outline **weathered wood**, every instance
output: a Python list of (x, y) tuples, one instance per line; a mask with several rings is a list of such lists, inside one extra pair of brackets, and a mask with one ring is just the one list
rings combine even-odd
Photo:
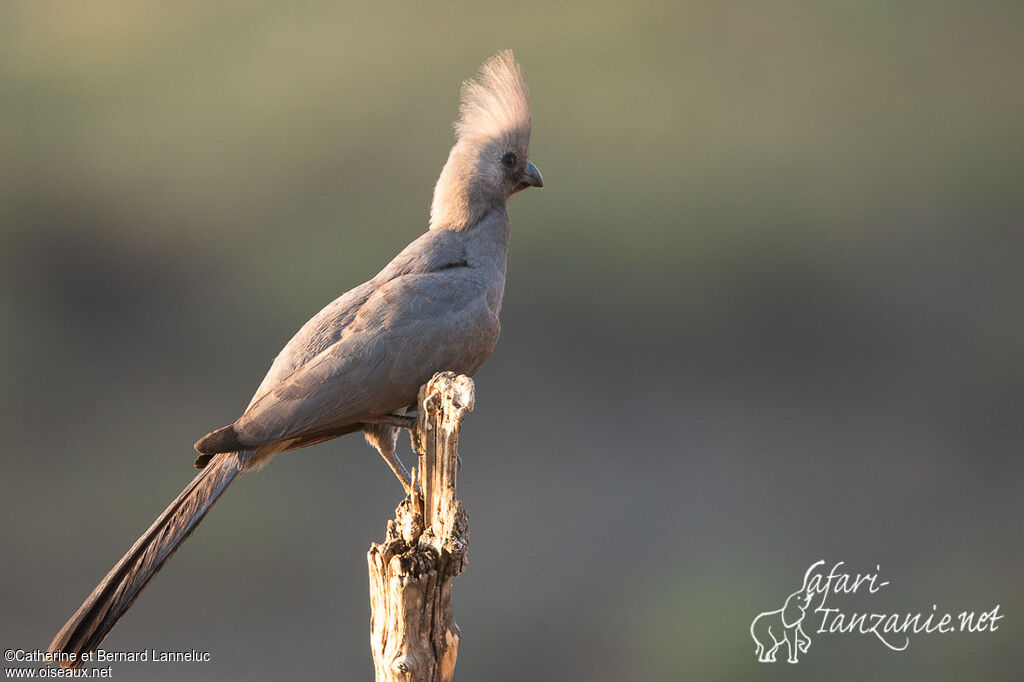
[(461, 633), (453, 618), (451, 603), (452, 581), (466, 568), (469, 537), (468, 517), (456, 494), (459, 433), (464, 416), (474, 408), (475, 388), (471, 378), (446, 372), (435, 375), (419, 392), (418, 417), (412, 440), (419, 454), (417, 467), (413, 468), (413, 491), (397, 506), (395, 519), (388, 521), (386, 540), (372, 544), (367, 556), (369, 573), (371, 612), (371, 646), (377, 682), (448, 682), (453, 676)]

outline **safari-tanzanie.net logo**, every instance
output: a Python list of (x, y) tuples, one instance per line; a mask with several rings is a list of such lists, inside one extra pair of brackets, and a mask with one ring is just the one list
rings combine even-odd
[(940, 611), (935, 603), (925, 611), (892, 613), (845, 611), (839, 598), (832, 602), (832, 597), (848, 595), (875, 595), (891, 583), (880, 579), (880, 566), (876, 566), (874, 573), (849, 573), (844, 570), (845, 562), (837, 562), (825, 573), (825, 560), (819, 560), (808, 568), (799, 587), (786, 598), (781, 607), (758, 614), (751, 623), (750, 632), (755, 644), (755, 653), (759, 662), (774, 663), (783, 654), (789, 663), (798, 663), (800, 655), (809, 653), (813, 635), (857, 634), (875, 636), (881, 644), (894, 651), (902, 651), (909, 647), (911, 635), (944, 634), (959, 632), (995, 632), (1003, 615), (999, 613), (1000, 605), (984, 611), (966, 610), (955, 613)]

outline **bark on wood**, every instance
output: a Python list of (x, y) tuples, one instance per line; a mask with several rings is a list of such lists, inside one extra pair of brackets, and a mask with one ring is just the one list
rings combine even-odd
[(398, 505), (395, 518), (388, 521), (386, 541), (372, 544), (368, 553), (371, 611), (371, 646), (377, 682), (446, 682), (452, 679), (461, 634), (453, 618), (451, 603), (452, 581), (465, 569), (469, 537), (468, 516), (456, 496), (457, 447), (462, 418), (474, 408), (475, 390), (472, 379), (446, 371), (435, 375), (419, 392), (417, 425), (413, 432), (413, 445), (419, 454), (417, 467), (413, 469), (414, 491)]

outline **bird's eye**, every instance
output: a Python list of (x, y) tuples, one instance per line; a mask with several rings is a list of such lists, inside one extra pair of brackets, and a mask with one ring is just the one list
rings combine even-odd
[(510, 167), (515, 166), (517, 159), (516, 155), (512, 152), (508, 152), (501, 157), (501, 161), (505, 166)]

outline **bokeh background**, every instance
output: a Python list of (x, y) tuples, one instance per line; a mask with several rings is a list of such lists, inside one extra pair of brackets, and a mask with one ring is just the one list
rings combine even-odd
[[(192, 441), (237, 416), (282, 344), (320, 306), (369, 277), (425, 228), (432, 186), (451, 143), (459, 83), (499, 48), (514, 47), (530, 83), (535, 118), (531, 153), (548, 186), (516, 197), (502, 341), (477, 378), (478, 406), (463, 434), (460, 492), (473, 521), (470, 567), (456, 585), (455, 608), (464, 635), (456, 675), (464, 680), (1020, 679), (1024, 572), (1024, 418), (1024, 4), (1017, 2), (852, 2), (638, 3), (12, 2), (0, 5), (0, 417), (3, 431), (0, 642), (6, 648), (42, 648), (104, 573), (192, 476)], [(355, 436), (286, 456), (235, 486), (106, 641), (108, 649), (210, 650), (209, 665), (118, 665), (116, 679), (370, 679), (365, 550), (382, 532), (401, 493), (381, 459)], [(1000, 604), (1005, 617), (996, 633), (917, 636), (905, 652), (891, 652), (870, 636), (818, 636), (798, 666), (757, 664), (748, 630), (753, 615), (779, 606), (817, 558), (883, 574), (892, 584), (862, 606), (879, 611), (982, 610)]]

